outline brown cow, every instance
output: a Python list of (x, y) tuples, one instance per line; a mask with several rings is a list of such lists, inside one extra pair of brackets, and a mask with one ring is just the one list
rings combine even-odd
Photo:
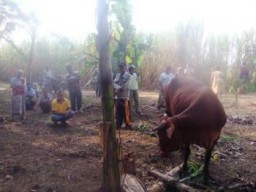
[(184, 149), (184, 156), (183, 171), (187, 171), (187, 161), (190, 154), (190, 144), (196, 144), (206, 149), (204, 165), (204, 178), (206, 183), (208, 181), (209, 171), (208, 169), (212, 151), (220, 135), (221, 130), (224, 126), (226, 122), (226, 115), (223, 107), (218, 98), (211, 89), (194, 79), (180, 78), (174, 78), (167, 88), (165, 96), (167, 107), (167, 115), (158, 128), (156, 128), (159, 139), (160, 150), (161, 150), (163, 156), (166, 155), (170, 152), (180, 149)]

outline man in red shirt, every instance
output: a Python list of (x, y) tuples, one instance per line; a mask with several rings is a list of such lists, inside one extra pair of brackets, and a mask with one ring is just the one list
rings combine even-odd
[(23, 70), (18, 70), (15, 76), (11, 78), (10, 83), (10, 85), (12, 89), (12, 118), (19, 117), (22, 121), (25, 117), (25, 94), (27, 90), (26, 82), (26, 78), (22, 75), (24, 74)]

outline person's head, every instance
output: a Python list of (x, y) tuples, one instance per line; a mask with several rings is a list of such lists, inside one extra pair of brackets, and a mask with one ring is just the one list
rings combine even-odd
[(57, 96), (57, 100), (59, 101), (63, 101), (64, 99), (64, 93), (62, 89), (59, 89), (56, 94)]
[(74, 72), (73, 71), (73, 68), (71, 64), (66, 64), (66, 70), (70, 73)]
[(126, 72), (126, 63), (123, 62), (119, 64), (119, 70), (121, 74), (122, 74)]
[(171, 73), (172, 68), (170, 67), (172, 66), (167, 66), (165, 70), (165, 71), (167, 74)]
[(20, 78), (22, 77), (24, 73), (23, 70), (19, 69), (17, 72), (16, 76)]
[(132, 64), (129, 68), (129, 73), (132, 74), (135, 72), (136, 67), (133, 65)]
[(27, 83), (27, 87), (30, 91), (31, 88), (33, 88), (32, 83), (30, 82)]
[(45, 71), (49, 71), (49, 66), (47, 64), (45, 67)]
[(215, 71), (220, 71), (220, 66), (216, 66), (215, 69)]
[(247, 68), (248, 66), (246, 62), (243, 62), (242, 65), (242, 67)]
[(182, 67), (178, 67), (177, 72), (177, 74), (183, 74), (184, 72), (184, 71)]

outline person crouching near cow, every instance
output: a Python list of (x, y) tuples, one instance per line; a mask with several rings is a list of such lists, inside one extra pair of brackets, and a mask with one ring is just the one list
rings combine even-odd
[(35, 110), (39, 107), (38, 106), (40, 107), (42, 112), (45, 113), (50, 113), (51, 111), (52, 100), (52, 96), (51, 91), (50, 93), (46, 87), (45, 86), (42, 90), (42, 91), (36, 104), (34, 108)]
[(11, 114), (12, 112), (12, 118), (14, 119), (17, 117), (21, 119), (22, 121), (25, 117), (25, 95), (27, 90), (26, 77), (25, 79), (23, 70), (18, 70), (15, 76), (11, 78), (10, 83), (11, 89), (12, 87), (12, 92), (11, 103), (12, 109)]
[(125, 63), (121, 63), (119, 66), (120, 73), (117, 74), (114, 80), (114, 88), (116, 92), (117, 99), (116, 104), (116, 117), (117, 129), (120, 129), (123, 123), (124, 120), (125, 122), (125, 128), (128, 129), (132, 129), (132, 128), (129, 111), (130, 111), (129, 106), (129, 83), (130, 75), (126, 70), (126, 65)]
[(58, 90), (57, 93), (57, 98), (52, 101), (52, 114), (51, 118), (55, 125), (57, 125), (59, 121), (60, 122), (64, 125), (66, 125), (66, 121), (69, 119), (71, 119), (74, 115), (75, 112), (71, 110), (71, 107), (70, 102), (66, 97), (65, 99), (63, 90)]

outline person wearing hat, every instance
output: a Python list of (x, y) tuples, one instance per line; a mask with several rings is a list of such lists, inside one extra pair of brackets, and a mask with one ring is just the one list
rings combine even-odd
[(136, 67), (134, 65), (130, 65), (129, 70), (130, 77), (129, 84), (130, 95), (129, 99), (130, 105), (130, 111), (132, 111), (133, 105), (134, 104), (136, 114), (142, 115), (141, 110), (140, 112), (139, 99), (138, 86), (139, 76), (135, 71)]
[(69, 93), (71, 104), (71, 108), (73, 111), (77, 111), (82, 113), (82, 92), (80, 84), (80, 76), (78, 72), (73, 70), (73, 68), (71, 64), (67, 64), (66, 67), (68, 74), (66, 75), (67, 85)]
[(116, 119), (117, 129), (120, 129), (122, 126), (124, 120), (125, 123), (125, 128), (128, 129), (132, 129), (131, 121), (130, 118), (129, 99), (129, 84), (130, 74), (127, 72), (126, 63), (122, 62), (124, 63), (119, 64), (119, 69), (120, 73), (117, 74), (114, 80), (114, 87), (116, 94), (117, 98), (116, 105)]
[(11, 109), (12, 114), (12, 118), (19, 117), (22, 121), (25, 117), (25, 95), (27, 90), (26, 77), (25, 79), (23, 70), (18, 70), (15, 76), (11, 78), (10, 83), (10, 85), (12, 89), (11, 104), (12, 108)]

